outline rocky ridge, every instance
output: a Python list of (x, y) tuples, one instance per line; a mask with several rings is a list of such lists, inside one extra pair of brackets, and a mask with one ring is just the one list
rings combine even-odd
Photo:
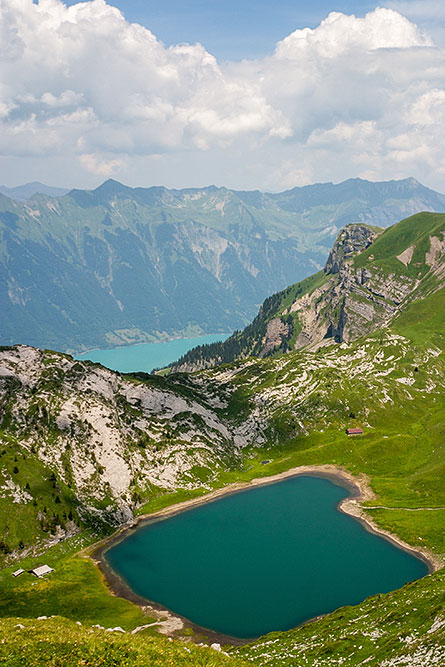
[(355, 255), (367, 249), (379, 234), (364, 225), (351, 225), (340, 232), (324, 268), (324, 273), (327, 278), (326, 282), (312, 293), (294, 301), (286, 312), (297, 314), (301, 329), (294, 346), (297, 349), (308, 345), (315, 346), (334, 340), (336, 342), (351, 341), (380, 327), (396, 313), (403, 301), (416, 286), (416, 281), (405, 276), (385, 275), (366, 267), (356, 270), (353, 261)]
[(171, 368), (175, 371), (189, 371), (213, 366), (221, 362), (254, 355), (261, 357), (306, 347), (315, 348), (331, 344), (353, 341), (388, 324), (414, 300), (441, 288), (445, 283), (445, 214), (421, 214), (407, 219), (386, 230), (362, 224), (351, 224), (339, 232), (322, 272), (316, 277), (301, 282), (273, 296), (275, 307), (272, 314), (263, 307), (254, 322), (242, 332), (237, 332), (223, 343), (211, 345), (188, 353)]
[[(315, 321), (303, 329), (296, 343), (296, 347), (303, 347), (307, 342), (318, 345), (327, 339), (334, 338), (335, 342), (351, 341), (378, 329), (387, 324), (415, 299), (440, 289), (445, 283), (445, 215), (436, 235), (430, 235), (426, 246), (420, 250), (420, 261), (412, 262), (417, 245), (410, 245), (408, 257), (405, 250), (395, 259), (407, 269), (417, 266), (419, 270), (404, 274), (397, 265), (388, 267), (376, 261), (371, 247), (364, 262), (354, 263), (354, 253), (359, 254), (370, 247), (379, 236), (374, 231), (355, 224), (339, 235), (324, 270), (329, 279), (320, 291), (312, 294), (309, 309), (316, 311)], [(300, 309), (297, 301), (290, 306), (290, 311)]]
[[(123, 377), (101, 366), (75, 360), (68, 356), (24, 346), (0, 349), (0, 443), (14, 449), (16, 466), (0, 465), (0, 497), (18, 505), (30, 505), (32, 488), (19, 485), (22, 460), (36, 459), (42, 467), (42, 476), (53, 482), (61, 508), (68, 512), (64, 502), (72, 497), (78, 519), (97, 525), (119, 525), (131, 519), (137, 504), (161, 487), (164, 491), (195, 488), (204, 485), (222, 469), (231, 468), (240, 458), (240, 451), (255, 439), (261, 440), (259, 429), (253, 425), (246, 431), (218, 414), (226, 403), (221, 396), (206, 396), (206, 389), (168, 385), (143, 374), (141, 378)], [(66, 521), (52, 526), (52, 533), (61, 539), (73, 533), (71, 522)], [(37, 505), (34, 519), (44, 527), (46, 520)]]

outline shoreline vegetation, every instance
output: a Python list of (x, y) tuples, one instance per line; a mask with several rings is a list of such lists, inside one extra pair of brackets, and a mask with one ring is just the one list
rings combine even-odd
[[(112, 594), (122, 597), (136, 604), (146, 612), (158, 619), (159, 631), (168, 636), (174, 636), (175, 631), (182, 628), (189, 628), (200, 637), (205, 636), (205, 640), (238, 646), (250, 643), (258, 638), (242, 639), (228, 636), (197, 625), (181, 615), (175, 613), (161, 605), (137, 595), (128, 585), (111, 567), (106, 559), (106, 553), (111, 547), (125, 539), (127, 535), (140, 527), (160, 521), (227, 496), (260, 486), (270, 485), (291, 477), (310, 476), (328, 479), (346, 489), (350, 494), (340, 502), (337, 509), (359, 521), (367, 530), (383, 538), (421, 560), (427, 565), (430, 574), (439, 570), (444, 566), (443, 560), (424, 547), (414, 547), (401, 539), (397, 535), (379, 527), (366, 512), (366, 506), (362, 507), (361, 503), (374, 500), (375, 496), (370, 485), (369, 477), (363, 474), (356, 476), (335, 465), (304, 465), (266, 477), (255, 478), (247, 482), (236, 482), (201, 496), (183, 501), (166, 507), (158, 511), (138, 516), (129, 524), (122, 527), (112, 535), (89, 547), (84, 553), (97, 565), (104, 576)], [(316, 617), (301, 624), (305, 625), (322, 617)]]

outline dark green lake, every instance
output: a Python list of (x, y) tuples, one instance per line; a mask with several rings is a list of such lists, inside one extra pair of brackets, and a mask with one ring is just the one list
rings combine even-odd
[(315, 616), (329, 612), (341, 606), (356, 604), (371, 595), (391, 591), (428, 573), (425, 563), (381, 537), (367, 531), (361, 523), (337, 510), (338, 503), (348, 495), (348, 491), (326, 479), (300, 475), (267, 486), (261, 486), (225, 497), (166, 519), (141, 527), (106, 552), (107, 561), (137, 594), (160, 604), (200, 625), (225, 634), (242, 638), (256, 637), (271, 631), (290, 629)]

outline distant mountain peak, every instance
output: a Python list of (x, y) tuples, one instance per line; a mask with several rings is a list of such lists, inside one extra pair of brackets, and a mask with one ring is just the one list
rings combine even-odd
[(95, 193), (107, 191), (123, 191), (121, 190), (129, 191), (133, 191), (133, 188), (122, 183), (114, 179), (109, 178), (96, 188), (92, 191)]
[(38, 194), (46, 195), (52, 197), (59, 197), (68, 193), (70, 189), (61, 188), (47, 185), (37, 181), (36, 181), (13, 187), (0, 186), (0, 193), (16, 201), (26, 201)]

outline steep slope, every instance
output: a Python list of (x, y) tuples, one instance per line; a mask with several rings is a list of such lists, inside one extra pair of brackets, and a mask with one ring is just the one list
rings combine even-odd
[[(198, 388), (169, 385), (160, 379), (143, 374), (123, 377), (98, 365), (77, 362), (70, 357), (24, 346), (0, 350), (0, 445), (4, 446), (0, 453), (0, 517), (1, 551), (7, 554), (21, 546), (56, 535), (60, 539), (76, 532), (80, 526), (91, 525), (98, 530), (125, 522), (133, 516), (133, 510), (160, 486), (164, 491), (195, 488), (222, 470), (229, 469), (240, 460), (240, 448), (250, 443), (255, 433), (244, 436), (216, 410), (210, 397), (205, 399)], [(12, 504), (13, 512), (6, 510)]]
[(0, 305), (3, 315), (0, 322), (0, 339), (3, 344), (23, 343), (72, 351), (146, 341), (178, 335), (227, 331), (247, 324), (265, 296), (309, 275), (323, 264), (340, 226), (352, 222), (391, 224), (405, 215), (420, 210), (444, 210), (445, 198), (410, 179), (378, 184), (354, 179), (338, 185), (320, 184), (276, 194), (231, 191), (225, 188), (170, 190), (163, 188), (130, 188), (111, 180), (93, 191), (76, 190), (55, 199), (40, 194), (23, 204), (0, 195)]
[(272, 353), (281, 353), (307, 346), (319, 346), (333, 342), (352, 341), (396, 320), (411, 303), (439, 290), (445, 285), (445, 214), (422, 213), (404, 220), (384, 231), (378, 228), (355, 224), (348, 226), (340, 232), (330, 253), (323, 271), (267, 299), (254, 322), (241, 332), (236, 332), (224, 342), (196, 348), (185, 355), (171, 368), (176, 371), (189, 371), (249, 356), (266, 356)]
[(147, 636), (142, 633), (134, 634), (119, 632), (107, 632), (99, 628), (83, 628), (62, 618), (55, 617), (50, 619), (21, 619), (20, 623), (16, 619), (0, 620), (0, 634), (2, 638), (0, 646), (0, 662), (7, 667), (20, 667), (24, 665), (36, 667), (58, 666), (62, 667), (96, 667), (100, 666), (149, 667), (191, 667), (241, 667), (249, 664), (241, 659), (218, 652), (208, 646), (197, 646), (190, 642), (172, 642), (165, 638)]

